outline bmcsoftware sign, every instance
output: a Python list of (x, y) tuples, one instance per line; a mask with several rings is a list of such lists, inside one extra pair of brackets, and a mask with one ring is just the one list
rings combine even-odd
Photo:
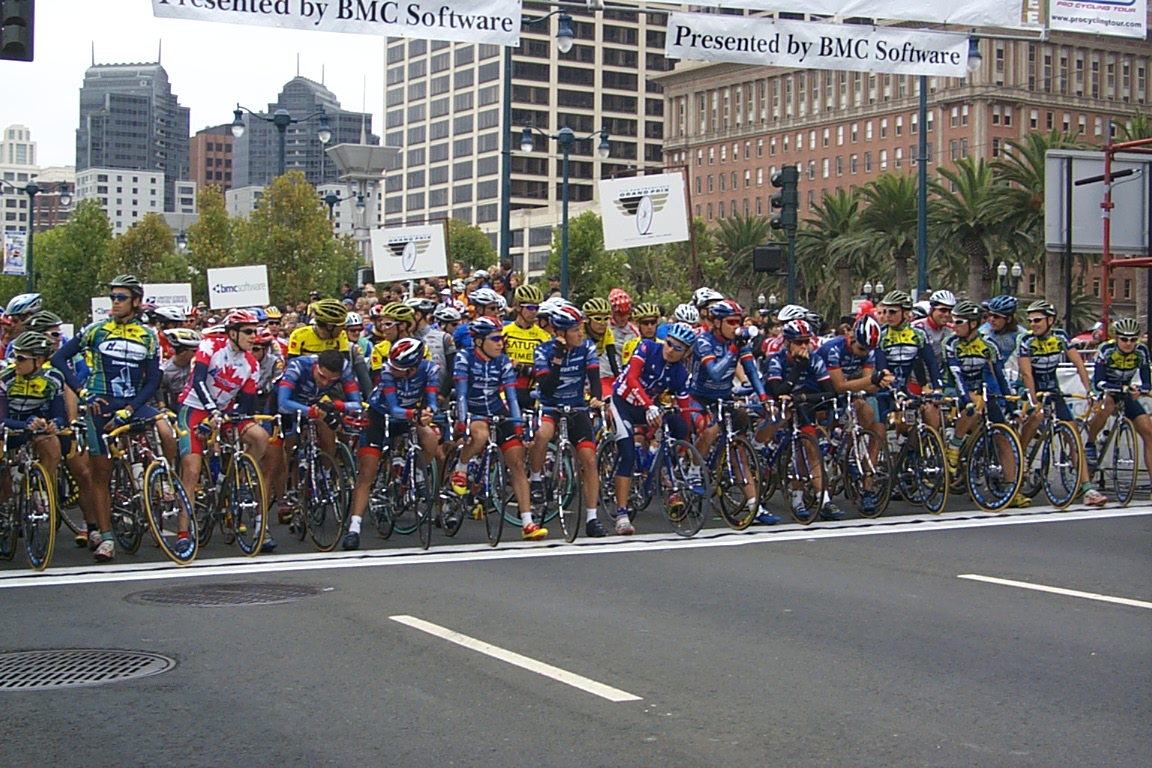
[(207, 269), (207, 277), (210, 308), (214, 310), (239, 307), (264, 306), (270, 304), (266, 264), (250, 266)]

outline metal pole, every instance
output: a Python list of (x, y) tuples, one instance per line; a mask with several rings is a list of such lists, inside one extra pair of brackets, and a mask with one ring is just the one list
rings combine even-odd
[(795, 261), (796, 229), (791, 227), (787, 230), (788, 240), (788, 284), (787, 288), (788, 296), (788, 303), (792, 304), (796, 303), (795, 290), (796, 274)]
[(927, 133), (928, 129), (927, 118), (927, 97), (928, 77), (922, 74), (919, 78), (919, 101), (918, 184), (917, 237), (917, 298), (927, 290), (928, 283), (927, 276), (928, 262), (927, 247), (927, 226), (928, 150)]
[(1072, 333), (1071, 321), (1072, 309), (1073, 248), (1073, 158), (1067, 157), (1065, 163), (1065, 186), (1066, 190), (1065, 211), (1065, 237), (1064, 262), (1062, 266), (1064, 272), (1065, 296), (1064, 330)]
[(503, 99), (501, 125), (503, 132), (501, 145), (502, 159), (501, 171), (500, 230), (500, 261), (510, 258), (510, 240), (511, 170), (511, 128), (512, 55), (510, 46), (504, 46), (504, 66)]
[(29, 223), (25, 262), (26, 272), (26, 293), (34, 293), (34, 281), (33, 244), (35, 228), (35, 197), (39, 190), (33, 183), (24, 188), (29, 200)]
[(1104, 165), (1103, 172), (1104, 198), (1100, 206), (1102, 211), (1103, 236), (1101, 265), (1102, 269), (1101, 287), (1103, 332), (1106, 340), (1109, 335), (1109, 320), (1111, 300), (1110, 282), (1112, 258), (1111, 251), (1111, 213), (1114, 206), (1112, 199), (1112, 186), (1113, 134), (1113, 123), (1109, 119), (1107, 142), (1104, 148)]
[(566, 299), (569, 294), (568, 233), (569, 187), (569, 145), (562, 143), (562, 213), (561, 236), (561, 295)]
[(285, 174), (286, 160), (286, 132), (287, 126), (283, 126), (276, 124), (279, 135), (279, 170), (278, 175), (281, 176)]

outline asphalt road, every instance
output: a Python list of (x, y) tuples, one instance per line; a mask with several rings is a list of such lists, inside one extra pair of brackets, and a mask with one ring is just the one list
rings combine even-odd
[[(206, 558), (178, 573), (146, 551), (102, 568), (64, 547), (47, 576), (30, 578), (18, 561), (0, 569), (4, 632), (0, 650), (95, 647), (147, 650), (175, 658), (177, 668), (156, 677), (64, 691), (0, 692), (4, 718), (0, 765), (388, 766), (1148, 766), (1152, 756), (1152, 504), (1123, 511), (1036, 513), (991, 519), (959, 509), (927, 520), (896, 513), (873, 524), (858, 521), (730, 534), (712, 526), (692, 541), (675, 540), (650, 518), (635, 538), (486, 548), (477, 523), (449, 547), (438, 537), (431, 553), (414, 552), (411, 539), (353, 554), (288, 553), (254, 559)], [(143, 590), (268, 582), (319, 586), (321, 595), (279, 605), (214, 607), (140, 605), (123, 598)], [(401, 623), (406, 615), (615, 688), (637, 699), (617, 702)], [(963, 574), (1075, 590), (1083, 597), (959, 577)], [(214, 543), (207, 554), (229, 555), (229, 548)]]

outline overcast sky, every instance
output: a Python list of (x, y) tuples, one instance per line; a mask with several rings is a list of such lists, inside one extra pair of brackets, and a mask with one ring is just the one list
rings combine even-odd
[[(93, 43), (97, 63), (155, 62), (162, 41), (161, 61), (181, 105), (191, 109), (191, 134), (209, 125), (231, 122), (236, 102), (262, 112), (297, 71), (297, 54), (300, 75), (325, 83), (346, 109), (360, 111), (364, 104), (373, 115), (377, 134), (383, 107), (383, 63), (385, 38), (365, 35), (286, 30), (253, 26), (153, 18), (151, 0), (41, 0), (37, 5), (34, 63), (0, 61), (0, 129), (16, 123), (28, 126), (37, 145), (40, 166), (75, 165), (75, 133), (79, 117), (79, 92), (86, 68), (91, 64)], [(367, 97), (364, 101), (365, 76), (367, 80)]]

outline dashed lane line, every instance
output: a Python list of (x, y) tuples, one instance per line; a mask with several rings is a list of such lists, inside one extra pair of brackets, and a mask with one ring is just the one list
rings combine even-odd
[(1133, 599), (1100, 594), (1045, 585), (986, 576), (975, 574), (960, 574), (957, 578), (969, 580), (1060, 595), (1087, 599), (1146, 609), (1152, 609), (1152, 603)]

